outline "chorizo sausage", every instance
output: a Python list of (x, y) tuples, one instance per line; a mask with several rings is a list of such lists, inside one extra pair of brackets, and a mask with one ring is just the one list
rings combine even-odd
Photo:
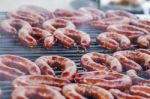
[(130, 23), (130, 19), (125, 17), (107, 17), (109, 18), (98, 19), (100, 20), (95, 20), (91, 22), (91, 26), (97, 29), (106, 30), (109, 25), (116, 24), (129, 24)]
[(129, 23), (131, 24), (144, 29), (150, 32), (150, 25), (149, 27), (150, 23), (150, 20), (133, 20)]
[(138, 37), (137, 42), (139, 46), (139, 47), (143, 48), (147, 48), (150, 47), (150, 34), (146, 35), (145, 35)]
[(12, 11), (8, 13), (8, 16), (11, 18), (20, 19), (26, 21), (32, 25), (35, 25), (40, 23), (44, 21), (44, 17), (43, 17), (40, 15), (32, 11), (28, 10), (24, 10), (18, 9), (19, 10)]
[(99, 34), (96, 39), (98, 44), (103, 47), (109, 50), (114, 51), (120, 50), (123, 49), (128, 49), (132, 47), (131, 44), (130, 40), (125, 36), (124, 35), (111, 32), (106, 32)]
[(120, 90), (116, 89), (110, 89), (111, 94), (112, 93), (115, 98), (116, 99), (147, 99), (147, 98), (136, 95), (132, 95), (127, 93), (121, 92)]
[(130, 93), (133, 94), (138, 95), (144, 97), (150, 98), (150, 87), (148, 86), (138, 85), (134, 85), (130, 87)]
[(106, 13), (106, 17), (117, 17), (118, 16), (123, 17), (127, 17), (133, 19), (138, 19), (138, 17), (133, 14), (126, 11), (120, 10), (108, 10)]
[(119, 51), (115, 53), (114, 53), (113, 57), (114, 55), (126, 69), (133, 69), (137, 71), (141, 71), (142, 69), (141, 65), (137, 64), (139, 63), (143, 63), (146, 68), (148, 67), (149, 69), (150, 65), (150, 55), (140, 52), (134, 51)]
[(65, 80), (61, 78), (54, 77), (50, 75), (24, 75), (26, 76), (21, 76), (17, 78), (14, 80), (13, 79), (12, 85), (14, 89), (19, 87), (30, 86), (34, 86), (47, 85), (59, 87), (63, 87), (65, 85), (71, 83), (67, 80)]
[[(20, 19), (16, 19), (10, 18), (12, 19), (9, 19), (2, 21), (1, 25), (2, 29), (9, 33), (18, 34), (19, 29), (20, 30), (23, 31), (28, 32), (28, 33), (32, 31), (32, 29), (31, 25), (27, 22)], [(20, 27), (18, 30), (16, 26)]]
[(65, 97), (66, 95), (67, 99), (87, 99), (87, 98), (83, 96), (89, 96), (94, 98), (95, 99), (114, 99), (111, 93), (108, 91), (100, 87), (95, 86), (91, 85), (83, 84), (69, 84), (65, 86), (64, 86), (62, 90), (62, 91)]
[(121, 24), (116, 24), (112, 25), (109, 25), (107, 29), (107, 31), (112, 32), (114, 32), (125, 35), (131, 40), (133, 40), (131, 41), (137, 40), (138, 37), (146, 34), (148, 34), (150, 33), (146, 30), (142, 28), (137, 27), (133, 25)]
[(31, 75), (40, 74), (40, 70), (39, 68), (36, 64), (29, 60), (25, 58), (18, 56), (14, 55), (10, 55), (4, 54), (5, 55), (0, 55), (0, 80), (12, 80), (22, 75), (29, 74)]
[(132, 81), (130, 77), (124, 74), (122, 74), (117, 72), (101, 71), (91, 71), (93, 72), (78, 73), (75, 77), (75, 81), (79, 83), (82, 83), (95, 85), (108, 89), (114, 88), (117, 89), (123, 90), (127, 89), (132, 85)]
[(68, 79), (68, 80), (72, 80), (77, 71), (77, 67), (75, 63), (75, 62), (68, 58), (56, 55), (51, 55), (53, 56), (42, 56), (37, 59), (36, 59), (35, 63), (40, 67), (42, 74), (46, 75), (47, 74), (51, 75), (55, 75), (54, 70), (52, 68), (56, 67), (64, 71), (62, 72), (61, 77), (61, 78)]
[(75, 29), (75, 25), (70, 21), (59, 18), (54, 18), (56, 19), (51, 19), (44, 22), (43, 24), (43, 28), (44, 28), (50, 32), (53, 33), (58, 29), (61, 28), (66, 28), (70, 29), (71, 28)]
[(57, 41), (60, 41), (65, 47), (70, 48), (74, 47), (76, 43), (80, 44), (83, 49), (86, 50), (88, 48), (89, 48), (91, 42), (91, 38), (90, 38), (89, 34), (86, 33), (82, 31), (79, 31), (75, 29), (58, 29), (54, 32), (54, 36), (59, 40)]
[(49, 86), (43, 85), (39, 85), (41, 86), (29, 86), (19, 87), (14, 90), (13, 91), (11, 95), (11, 99), (32, 99), (30, 98), (37, 99), (66, 99), (60, 92)]
[(134, 50), (137, 51), (150, 55), (150, 50), (148, 49), (143, 49), (142, 48)]
[(150, 84), (150, 80), (148, 79), (143, 78), (139, 76), (138, 75), (136, 71), (134, 70), (129, 70), (126, 72), (128, 76), (130, 76), (133, 82), (133, 84), (144, 85), (149, 85)]
[(109, 66), (110, 70), (115, 71), (121, 72), (122, 70), (122, 66), (118, 60), (114, 57), (106, 54), (96, 52), (92, 52), (90, 53), (84, 54), (81, 58), (80, 60), (81, 64), (83, 67), (84, 68), (87, 70), (91, 71), (98, 70), (98, 71), (103, 70), (107, 70), (109, 69), (105, 66)]
[(93, 17), (91, 15), (87, 14), (84, 13), (84, 14), (81, 12), (73, 10), (63, 9), (56, 9), (54, 12), (54, 13), (56, 17), (60, 17), (66, 20), (68, 20), (72, 22), (76, 25), (80, 25), (89, 21), (93, 19)]
[(56, 40), (53, 35), (49, 32), (45, 30), (35, 27), (33, 27), (31, 32), (29, 32), (19, 31), (18, 36), (22, 43), (23, 43), (27, 46), (29, 47), (33, 47), (37, 45), (40, 41), (43, 41), (44, 43), (44, 47), (47, 49), (51, 48), (54, 44), (55, 44)]

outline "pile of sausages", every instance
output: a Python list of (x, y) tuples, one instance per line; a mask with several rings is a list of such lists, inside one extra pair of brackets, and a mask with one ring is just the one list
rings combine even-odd
[[(25, 6), (20, 6), (17, 10), (9, 12), (8, 15), (9, 19), (5, 20), (1, 23), (1, 27), (7, 32), (11, 33), (19, 38), (21, 42), (29, 47), (33, 47), (37, 46), (41, 42), (43, 42), (46, 49), (52, 48), (57, 42), (61, 43), (64, 47), (68, 48), (72, 48), (79, 44), (85, 51), (90, 47), (91, 39), (89, 34), (79, 30), (76, 27), (83, 24), (88, 24), (93, 27), (105, 31), (97, 36), (96, 40), (99, 45), (109, 50), (116, 51), (112, 55), (96, 52), (92, 52), (84, 54), (80, 59), (80, 64), (85, 71), (83, 72), (78, 72), (76, 63), (72, 60), (66, 57), (61, 56), (57, 55), (46, 56), (42, 56), (36, 59), (34, 62), (26, 58), (20, 56), (5, 54), (0, 56), (0, 81), (12, 81), (13, 90), (11, 94), (11, 99), (86, 99), (90, 97), (94, 99), (150, 99), (150, 49), (144, 49), (128, 50), (133, 48), (132, 42), (136, 43), (140, 46), (138, 47), (147, 48), (150, 46), (150, 34), (149, 36), (150, 28), (150, 20), (141, 20), (136, 16), (128, 12), (117, 10), (110, 10), (105, 13), (103, 11), (93, 8), (84, 7), (77, 10), (61, 9), (56, 9), (53, 13), (49, 10), (35, 6), (27, 5)], [(56, 74), (56, 69), (62, 70), (60, 75)], [(146, 77), (139, 76), (144, 73)], [(2, 92), (0, 90), (0, 96), (2, 96)]]
[(84, 15), (76, 11), (70, 11), (70, 12), (60, 9), (62, 10), (57, 10), (54, 12), (52, 12), (46, 9), (40, 7), (28, 5), (24, 6), (22, 6), (17, 9), (17, 10), (9, 12), (8, 15), (9, 19), (4, 20), (1, 24), (1, 26), (5, 32), (11, 33), (15, 35), (19, 38), (22, 43), (29, 47), (33, 47), (37, 46), (40, 42), (43, 42), (46, 49), (52, 48), (54, 44), (58, 42), (62, 44), (64, 47), (68, 48), (72, 48), (77, 46), (78, 43), (81, 47), (81, 48), (85, 50), (90, 47), (91, 39), (88, 33), (81, 31), (76, 29), (75, 23), (77, 22), (79, 24), (83, 22), (79, 20), (85, 19), (86, 20), (84, 22), (90, 19), (88, 18), (86, 19), (89, 15)]
[(142, 20), (137, 17), (137, 16), (125, 11), (115, 10), (110, 10), (104, 13), (103, 11), (94, 8), (84, 7), (77, 9), (79, 10), (61, 9), (57, 9), (53, 12), (47, 9), (31, 5), (26, 5), (18, 8), (17, 10), (9, 12), (8, 15), (9, 19), (5, 20), (1, 23), (1, 27), (7, 32), (9, 32), (18, 36), (18, 37), (22, 43), (29, 47), (34, 47), (39, 44), (37, 43), (43, 42), (46, 49), (52, 48), (54, 44), (58, 42), (62, 44), (62, 45), (67, 48), (71, 48), (76, 47), (78, 43), (84, 51), (90, 47), (91, 40), (89, 34), (79, 30), (77, 30), (76, 26), (87, 24), (97, 29), (103, 30), (105, 32), (99, 34), (96, 39), (97, 42), (100, 46), (112, 51), (115, 51), (127, 49), (132, 49), (133, 47), (132, 42), (137, 43), (139, 47), (144, 48), (148, 48), (150, 45), (150, 34), (149, 36), (150, 28), (150, 20)]
[[(26, 58), (20, 56), (12, 55), (8, 54), (0, 55), (0, 81), (12, 81), (13, 90), (11, 94), (12, 99), (52, 99), (85, 99), (89, 97), (96, 99), (150, 99), (150, 80), (146, 78), (150, 78), (150, 50), (146, 49), (138, 49), (134, 50), (117, 51), (111, 55), (102, 53), (94, 52), (87, 53), (80, 57), (80, 64), (85, 71), (83, 72), (78, 72), (76, 63), (72, 60), (66, 57), (61, 56), (57, 55), (46, 56), (42, 56), (38, 58), (33, 62)], [(62, 71), (60, 75), (56, 74), (55, 73), (56, 68)], [(138, 74), (145, 73), (146, 77), (142, 77)]]
[(132, 14), (128, 12), (117, 10), (110, 10), (105, 13), (105, 17), (101, 19), (92, 21), (90, 25), (97, 29), (103, 30), (104, 32), (99, 34), (96, 39), (97, 42), (100, 46), (112, 51), (125, 50), (129, 49), (133, 49), (134, 48), (132, 44), (130, 43), (137, 43), (138, 47), (145, 48), (149, 48), (150, 46), (150, 42), (149, 38), (150, 26), (150, 20), (140, 19), (135, 15)]

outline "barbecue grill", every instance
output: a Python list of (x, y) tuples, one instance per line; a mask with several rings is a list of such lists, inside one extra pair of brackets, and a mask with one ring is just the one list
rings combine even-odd
[[(0, 54), (12, 54), (22, 56), (29, 59), (33, 61), (37, 58), (44, 55), (60, 55), (71, 59), (77, 64), (78, 72), (80, 72), (84, 71), (82, 67), (80, 65), (80, 57), (84, 54), (88, 52), (92, 52), (94, 51), (108, 54), (112, 54), (112, 52), (101, 47), (96, 43), (96, 36), (103, 31), (97, 30), (91, 27), (87, 24), (86, 25), (82, 25), (77, 27), (77, 29), (87, 32), (90, 36), (92, 40), (90, 48), (85, 52), (83, 50), (79, 50), (78, 52), (77, 48), (68, 49), (64, 48), (61, 44), (55, 44), (53, 48), (48, 50), (44, 49), (43, 44), (40, 44), (34, 48), (29, 48), (20, 43), (19, 38), (15, 36), (5, 32), (0, 28)], [(0, 81), (0, 88), (2, 89), (3, 93), (3, 99), (9, 99), (11, 94), (12, 89), (11, 84), (11, 82), (7, 81)], [(7, 13), (5, 12), (0, 12), (0, 24), (1, 22), (1, 21), (7, 18)], [(62, 72), (60, 71), (56, 71), (54, 72), (58, 75)], [(136, 45), (135, 46), (136, 48)]]

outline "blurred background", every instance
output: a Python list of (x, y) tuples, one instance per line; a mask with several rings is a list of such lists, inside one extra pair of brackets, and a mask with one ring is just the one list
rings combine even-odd
[(57, 8), (69, 8), (76, 9), (83, 6), (89, 6), (99, 8), (103, 10), (114, 9), (121, 9), (126, 10), (133, 13), (138, 14), (149, 14), (150, 10), (150, 0), (0, 0), (1, 4), (0, 2), (0, 11), (9, 11), (15, 9), (19, 6), (23, 5), (28, 4), (38, 5), (53, 10)]

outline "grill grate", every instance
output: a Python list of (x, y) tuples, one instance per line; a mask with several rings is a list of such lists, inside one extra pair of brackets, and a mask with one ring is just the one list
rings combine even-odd
[[(44, 55), (59, 55), (70, 58), (70, 59), (74, 60), (78, 67), (78, 72), (84, 71), (83, 70), (83, 69), (80, 65), (80, 57), (86, 52), (79, 52), (78, 53), (77, 48), (67, 49), (62, 47), (61, 45), (57, 44), (51, 49), (50, 50), (46, 50), (44, 49), (42, 44), (39, 44), (37, 47), (33, 48), (32, 49), (22, 45), (19, 41), (18, 38), (7, 33), (5, 33), (1, 28), (0, 31), (0, 54), (13, 54), (25, 57), (33, 61), (37, 58)], [(82, 26), (78, 27), (78, 29), (86, 32), (89, 33), (92, 39), (91, 47), (90, 48), (87, 52), (90, 52), (95, 51), (110, 54), (112, 54), (113, 53), (103, 48), (99, 47), (95, 40), (96, 36), (102, 31), (94, 29), (87, 25), (86, 26)], [(3, 94), (3, 99), (9, 99), (11, 92), (12, 88), (11, 87), (11, 82), (1, 81), (0, 84), (0, 88), (2, 89), (4, 96)], [(0, 12), (0, 24), (1, 22), (1, 21), (7, 18), (6, 13), (7, 12)], [(60, 74), (62, 72), (60, 71), (56, 71), (56, 74)]]

